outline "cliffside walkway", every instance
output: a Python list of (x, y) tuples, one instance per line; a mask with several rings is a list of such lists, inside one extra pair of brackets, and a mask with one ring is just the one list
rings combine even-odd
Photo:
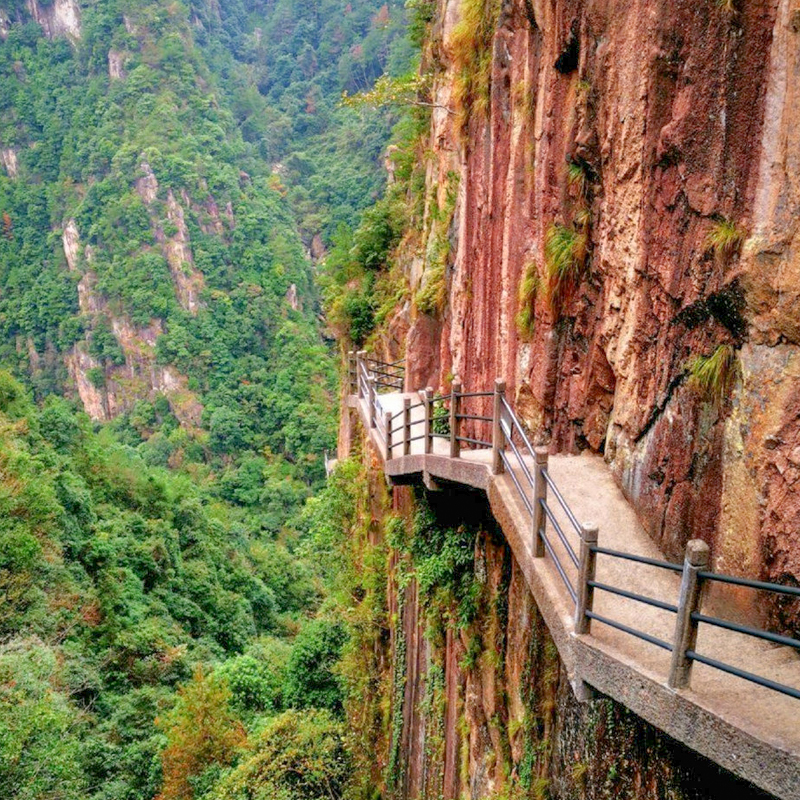
[(796, 603), (800, 589), (714, 573), (708, 566), (708, 547), (697, 539), (689, 543), (683, 565), (668, 562), (643, 529), (602, 459), (595, 456), (548, 455), (547, 449), (534, 447), (505, 397), (504, 385), (498, 380), (493, 391), (465, 391), (455, 378), (451, 394), (436, 397), (431, 390), (405, 393), (403, 364), (380, 362), (363, 353), (351, 354), (348, 403), (357, 410), (390, 480), (398, 484), (422, 480), (429, 489), (452, 483), (484, 491), (556, 644), (577, 697), (585, 699), (593, 688), (611, 697), (679, 741), (769, 793), (788, 800), (800, 800), (800, 641), (736, 621), (747, 594), (757, 593), (752, 604), (768, 593)]

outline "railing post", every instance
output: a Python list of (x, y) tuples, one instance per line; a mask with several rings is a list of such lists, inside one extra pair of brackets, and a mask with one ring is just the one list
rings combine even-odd
[(598, 529), (597, 525), (582, 524), (580, 535), (581, 539), (578, 584), (574, 626), (576, 634), (586, 634), (590, 632), (591, 621), (586, 612), (592, 610), (593, 606), (594, 587), (589, 584), (595, 580), (597, 555), (594, 549), (598, 541)]
[(411, 412), (410, 410), (411, 402), (410, 398), (406, 397), (403, 403), (403, 455), (410, 455), (411, 425)]
[(534, 469), (534, 490), (532, 524), (533, 532), (533, 553), (534, 557), (540, 558), (545, 556), (545, 547), (540, 532), (545, 524), (544, 511), (541, 503), (547, 499), (547, 484), (543, 475), (542, 471), (547, 469), (549, 453), (547, 447), (534, 447), (534, 454), (535, 462)]
[(376, 428), (375, 409), (375, 397), (376, 393), (375, 378), (374, 376), (368, 376), (368, 387), (367, 398), (369, 410), (369, 424), (370, 428)]
[(503, 404), (502, 402), (505, 394), (506, 388), (505, 381), (499, 378), (495, 380), (493, 404), (492, 452), (492, 473), (495, 475), (501, 474), (504, 470), (502, 455), (505, 445), (504, 435), (501, 424), (501, 419)]
[(703, 540), (693, 539), (687, 543), (684, 562), (669, 677), (668, 686), (676, 689), (687, 688), (689, 684), (692, 662), (687, 656), (687, 651), (695, 649), (697, 636), (697, 622), (692, 619), (692, 614), (699, 612), (702, 596), (702, 584), (698, 576), (698, 572), (707, 568), (709, 563), (709, 547)]
[(462, 388), (460, 381), (456, 376), (452, 382), (451, 395), (450, 422), (450, 458), (458, 458), (460, 454), (460, 443), (458, 439), (460, 423), (458, 416), (460, 412), (460, 395)]
[(352, 395), (356, 393), (357, 373), (355, 370), (356, 366), (355, 361), (355, 351), (351, 350), (347, 354), (347, 367), (348, 389), (348, 394)]
[(361, 374), (364, 370), (363, 364), (365, 364), (366, 352), (365, 350), (359, 350), (356, 355), (357, 382), (358, 388), (358, 396), (359, 398), (363, 397), (361, 386)]
[(386, 443), (386, 457), (388, 461), (393, 457), (392, 450), (393, 445), (392, 426), (392, 415), (390, 411), (385, 411), (384, 414), (385, 439)]
[(433, 401), (434, 395), (434, 391), (432, 387), (427, 387), (424, 392), (425, 404), (424, 445), (424, 450), (425, 454), (430, 454), (433, 449), (433, 410), (434, 406)]

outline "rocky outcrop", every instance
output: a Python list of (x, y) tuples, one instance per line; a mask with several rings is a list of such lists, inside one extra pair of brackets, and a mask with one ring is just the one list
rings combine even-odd
[(112, 308), (108, 301), (95, 288), (96, 277), (91, 269), (92, 259), (91, 249), (82, 245), (75, 220), (69, 220), (64, 228), (62, 239), (65, 256), (70, 270), (84, 272), (77, 286), (80, 312), (94, 326), (99, 323), (108, 324), (124, 355), (124, 364), (103, 364), (90, 354), (90, 333), (86, 340), (77, 343), (66, 357), (66, 365), (77, 394), (87, 414), (96, 421), (107, 421), (132, 408), (136, 401), (165, 395), (176, 418), (189, 430), (199, 428), (203, 409), (196, 396), (188, 387), (188, 380), (173, 367), (157, 364), (155, 356), (156, 341), (164, 331), (163, 323), (155, 318), (146, 326), (135, 326), (127, 316)]
[(125, 76), (125, 63), (128, 55), (124, 52), (111, 49), (108, 54), (108, 67), (109, 77), (113, 80), (123, 79)]
[(71, 219), (67, 223), (64, 228), (62, 235), (62, 243), (66, 260), (70, 271), (79, 271), (81, 266), (82, 251), (79, 232), (75, 220)]
[[(202, 305), (200, 296), (205, 284), (202, 273), (195, 269), (188, 230), (185, 221), (183, 208), (177, 200), (172, 189), (167, 190), (166, 199), (166, 226), (157, 216), (154, 206), (159, 194), (159, 185), (156, 177), (147, 161), (143, 160), (140, 165), (140, 174), (135, 183), (136, 191), (150, 210), (154, 234), (168, 263), (179, 303), (186, 310), (195, 315)], [(208, 207), (200, 209), (201, 224), (204, 232), (221, 233), (223, 229), (214, 199), (209, 197)], [(188, 207), (191, 201), (185, 192), (183, 198)]]
[[(653, 537), (675, 559), (690, 536), (708, 539), (720, 568), (775, 578), (800, 577), (800, 552), (793, 535), (800, 523), (800, 503), (793, 494), (800, 392), (796, 369), (800, 296), (797, 91), (798, 9), (793, 0), (737, 5), (733, 14), (717, 3), (636, 0), (624, 6), (604, 0), (581, 3), (504, 0), (483, 5), (483, 22), (492, 33), (487, 46), (488, 74), (464, 88), (464, 3), (439, 2), (423, 68), (434, 72), (426, 198), (442, 210), (452, 175), (459, 175), (446, 273), (448, 303), (438, 320), (413, 312), (406, 352), (410, 376), (445, 387), (454, 373), (469, 387), (486, 388), (500, 375), (536, 438), (556, 451), (592, 450), (603, 454)], [(711, 355), (720, 344), (735, 347), (741, 377), (733, 395), (717, 405), (692, 386), (687, 373), (694, 357)], [(571, 238), (585, 237), (585, 252), (571, 260), (572, 277), (556, 293), (550, 281), (554, 262), (546, 243), (564, 230)], [(429, 279), (419, 259), (436, 235), (437, 215), (426, 210), (426, 232), (405, 261), (412, 292)], [(533, 325), (518, 328), (519, 288), (525, 274), (532, 275)], [(722, 232), (733, 240), (714, 249), (710, 241)]]
[(81, 21), (80, 8), (77, 0), (52, 0), (52, 3), (45, 3), (40, 0), (26, 0), (28, 10), (33, 18), (42, 28), (46, 36), (51, 39), (61, 36), (66, 36), (74, 41), (81, 38)]
[(18, 162), (16, 149), (11, 147), (2, 147), (0, 150), (0, 162), (9, 178), (16, 178), (18, 175)]
[(181, 306), (192, 314), (196, 314), (201, 306), (200, 295), (204, 287), (203, 274), (194, 268), (193, 256), (189, 242), (189, 234), (185, 223), (183, 210), (170, 188), (167, 195), (166, 211), (168, 221), (176, 232), (169, 236), (165, 234), (163, 227), (159, 227), (156, 232), (156, 238), (162, 245), (176, 289), (176, 294)]

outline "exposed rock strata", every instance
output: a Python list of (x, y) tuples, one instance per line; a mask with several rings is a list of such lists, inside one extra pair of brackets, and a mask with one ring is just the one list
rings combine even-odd
[[(557, 451), (589, 448), (603, 453), (650, 533), (676, 559), (688, 538), (698, 535), (711, 543), (718, 564), (728, 570), (774, 578), (800, 577), (800, 502), (794, 493), (800, 397), (796, 363), (800, 312), (800, 128), (797, 124), (798, 9), (792, 0), (739, 4), (733, 16), (714, 2), (632, 0), (626, 3), (502, 0), (494, 29), (487, 114), (474, 111), (461, 131), (459, 114), (433, 109), (429, 145), (434, 155), (427, 167), (428, 196), (443, 195), (451, 173), (460, 175), (451, 235), (447, 310), (438, 324), (421, 315), (414, 316), (406, 350), (412, 388), (431, 382), (444, 388), (455, 373), (471, 388), (487, 388), (500, 375), (537, 438)], [(526, 268), (533, 263), (545, 283), (545, 242), (554, 223), (573, 227), (583, 205), (589, 210), (587, 270), (559, 309), (541, 289), (535, 301), (535, 328), (528, 339), (517, 330), (518, 288)], [(711, 354), (720, 343), (736, 346), (744, 375), (735, 396), (717, 408), (689, 386), (687, 368), (693, 356)], [(453, 59), (461, 3), (442, 1), (438, 7), (426, 63), (442, 65), (432, 87), (434, 104), (457, 111)], [(707, 238), (722, 219), (750, 235), (741, 254), (714, 255)], [(587, 182), (585, 202), (567, 174), (569, 162), (582, 166)], [(408, 274), (414, 290), (420, 285), (419, 258), (408, 257)]]
[[(168, 398), (172, 411), (182, 424), (191, 429), (199, 426), (203, 409), (193, 392), (188, 389), (188, 379), (172, 367), (156, 364), (155, 353), (157, 339), (164, 331), (162, 321), (153, 318), (148, 326), (135, 326), (127, 316), (113, 310), (108, 302), (95, 288), (95, 276), (91, 269), (91, 249), (82, 245), (75, 220), (69, 220), (65, 226), (62, 237), (65, 256), (70, 270), (83, 272), (77, 287), (80, 312), (94, 324), (100, 320), (109, 321), (112, 332), (124, 353), (125, 363), (120, 365), (104, 365), (90, 355), (88, 340), (77, 343), (66, 357), (68, 371), (85, 410), (93, 420), (102, 421), (109, 420), (130, 409), (138, 399), (152, 399), (161, 394)], [(103, 386), (98, 386), (89, 376), (99, 370), (104, 376)]]
[(18, 175), (18, 162), (16, 149), (11, 147), (0, 148), (0, 163), (4, 168), (6, 173), (9, 178), (16, 178)]
[(39, 0), (27, 0), (27, 8), (32, 17), (42, 28), (46, 36), (51, 39), (61, 36), (66, 36), (74, 40), (81, 39), (81, 23), (80, 8), (77, 0), (54, 0), (50, 3), (44, 3)]

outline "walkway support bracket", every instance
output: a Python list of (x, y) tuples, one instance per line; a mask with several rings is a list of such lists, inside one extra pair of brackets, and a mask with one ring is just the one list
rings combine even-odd
[(578, 595), (576, 603), (574, 626), (576, 634), (586, 634), (590, 632), (591, 619), (587, 615), (587, 611), (591, 611), (593, 607), (594, 587), (589, 584), (595, 581), (597, 554), (595, 550), (598, 540), (598, 526), (591, 524), (582, 524), (580, 534), (581, 541), (580, 548), (579, 573), (577, 590)]
[(455, 377), (452, 383), (451, 396), (450, 419), (450, 458), (458, 458), (460, 454), (459, 428), (460, 426), (460, 410), (462, 386), (459, 378)]
[(502, 407), (506, 389), (505, 381), (497, 378), (494, 385), (493, 408), (492, 447), (492, 474), (496, 475), (501, 474), (504, 470), (504, 466), (502, 458), (502, 453), (505, 447), (505, 441), (501, 423)]
[(545, 555), (545, 547), (542, 534), (546, 519), (542, 505), (547, 499), (547, 484), (542, 472), (547, 469), (549, 452), (547, 447), (534, 447), (534, 454), (535, 464), (533, 510), (532, 518), (533, 552), (534, 557), (542, 559)]
[(680, 689), (689, 687), (692, 662), (687, 656), (687, 651), (694, 650), (696, 645), (698, 624), (691, 615), (699, 612), (702, 599), (702, 586), (698, 574), (709, 566), (709, 546), (702, 540), (694, 539), (687, 542), (682, 576), (668, 686), (674, 689)]

